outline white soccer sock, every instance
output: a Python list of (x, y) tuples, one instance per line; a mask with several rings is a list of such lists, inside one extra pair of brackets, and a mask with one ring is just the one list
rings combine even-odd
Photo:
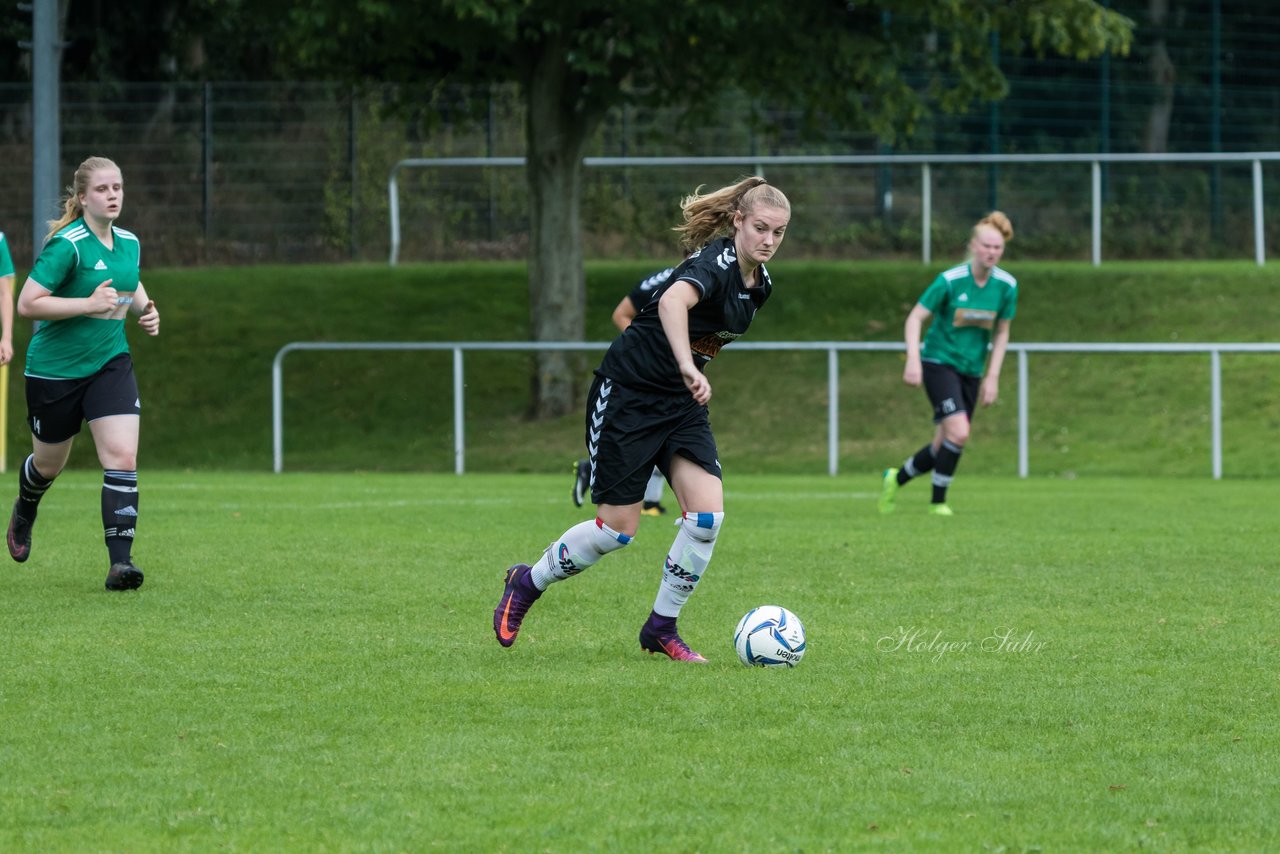
[(723, 521), (724, 512), (708, 513), (684, 512), (677, 533), (666, 560), (661, 582), (652, 611), (661, 616), (676, 618), (698, 584), (711, 558), (717, 536)]
[(650, 503), (659, 503), (663, 495), (665, 480), (659, 468), (655, 467), (647, 484), (644, 496), (644, 501)]
[(569, 529), (557, 541), (550, 544), (544, 554), (532, 564), (532, 581), (539, 590), (545, 590), (550, 584), (575, 575), (594, 564), (606, 554), (621, 548), (631, 542), (631, 537), (613, 530), (598, 518), (582, 522)]

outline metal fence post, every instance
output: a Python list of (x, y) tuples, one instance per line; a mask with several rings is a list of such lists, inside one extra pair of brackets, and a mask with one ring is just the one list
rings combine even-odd
[(932, 213), (931, 184), (931, 169), (930, 164), (924, 162), (921, 166), (922, 171), (921, 175), (922, 245), (922, 264), (931, 264), (931, 227)]
[(1102, 216), (1102, 196), (1101, 165), (1099, 161), (1095, 160), (1091, 162), (1091, 186), (1092, 258), (1092, 266), (1100, 266), (1101, 262)]
[(59, 38), (59, 5), (51, 0), (33, 0), (30, 6), (31, 13), (32, 39), (29, 45), (31, 51), (32, 181), (32, 208), (31, 254), (33, 258), (39, 253), (49, 217), (58, 218), (62, 212), (60, 208), (61, 108), (61, 64), (63, 45)]
[(388, 184), (390, 231), (390, 249), (389, 266), (397, 266), (401, 238), (400, 229), (399, 197), (397, 176), (400, 165), (398, 162), (390, 173)]
[(1018, 467), (1019, 477), (1025, 479), (1029, 476), (1028, 397), (1029, 384), (1028, 377), (1028, 356), (1026, 350), (1017, 350), (1018, 382)]
[(273, 360), (272, 369), (272, 414), (273, 436), (273, 471), (279, 475), (283, 470), (283, 359), (289, 350), (291, 345), (287, 345), (279, 350)]
[(1255, 261), (1258, 266), (1263, 266), (1265, 262), (1265, 238), (1264, 229), (1262, 167), (1261, 161), (1255, 158), (1252, 162), (1253, 211), (1255, 246)]
[(839, 447), (839, 399), (838, 350), (833, 347), (828, 350), (828, 393), (829, 397), (828, 420), (828, 455), (829, 475), (836, 476), (838, 469)]
[(464, 384), (463, 351), (459, 346), (453, 349), (454, 421), (455, 471), (457, 475), (463, 474), (465, 469), (464, 403)]
[(1211, 441), (1212, 473), (1213, 479), (1218, 480), (1222, 479), (1222, 433), (1221, 364), (1220, 351), (1214, 348), (1210, 353), (1211, 385)]

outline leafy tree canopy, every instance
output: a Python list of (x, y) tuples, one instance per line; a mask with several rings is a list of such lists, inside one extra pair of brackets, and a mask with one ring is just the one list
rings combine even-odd
[[(589, 121), (619, 103), (697, 103), (736, 88), (777, 106), (797, 110), (811, 122), (870, 130), (887, 139), (909, 132), (930, 108), (960, 111), (977, 100), (999, 99), (1007, 90), (992, 48), (996, 37), (1002, 52), (1056, 54), (1078, 58), (1128, 52), (1133, 23), (1092, 0), (865, 0), (861, 2), (746, 3), (720, 0), (444, 0), (409, 5), (381, 0), (330, 0), (292, 7), (286, 17), (261, 22), (281, 34), (281, 65), (297, 73), (325, 72), (355, 79), (407, 82), (526, 82), (549, 67), (548, 51), (554, 51), (567, 111)], [(250, 16), (264, 16), (261, 5), (240, 0)]]

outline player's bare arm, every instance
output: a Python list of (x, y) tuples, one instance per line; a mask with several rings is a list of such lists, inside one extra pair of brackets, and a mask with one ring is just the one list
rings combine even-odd
[(997, 323), (992, 342), (992, 348), (987, 370), (980, 388), (980, 402), (985, 406), (990, 406), (997, 400), (1000, 374), (1009, 342), (1011, 320), (1001, 320)]
[(924, 323), (932, 316), (932, 312), (921, 304), (917, 303), (910, 312), (904, 324), (904, 339), (906, 347), (906, 363), (904, 367), (903, 380), (905, 384), (915, 387), (921, 386), (922, 381), (921, 350), (922, 330)]
[(139, 316), (138, 323), (148, 335), (155, 336), (159, 333), (160, 316), (154, 300), (150, 300), (143, 284), (139, 281), (131, 307)]
[(58, 320), (85, 315), (108, 317), (117, 310), (119, 296), (110, 279), (101, 283), (89, 297), (73, 298), (53, 296), (52, 290), (28, 277), (18, 298), (18, 314), (25, 318), (39, 320)]
[(0, 365), (9, 363), (13, 356), (12, 334), (13, 320), (13, 287), (15, 279), (13, 275), (0, 276)]
[(701, 295), (695, 286), (686, 281), (676, 281), (659, 300), (659, 317), (685, 384), (696, 402), (706, 405), (712, 394), (710, 383), (697, 367), (694, 361), (688, 335), (688, 312), (700, 301)]
[(625, 331), (627, 327), (631, 324), (637, 313), (636, 307), (632, 302), (629, 295), (623, 297), (614, 310), (611, 316), (611, 320), (620, 331)]

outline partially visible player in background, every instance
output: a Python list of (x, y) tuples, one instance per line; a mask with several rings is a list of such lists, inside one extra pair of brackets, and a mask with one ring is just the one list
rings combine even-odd
[(12, 339), (14, 304), (14, 294), (15, 272), (11, 254), (4, 233), (0, 231), (0, 366), (9, 364), (14, 354)]
[[(620, 332), (624, 332), (638, 313), (649, 301), (655, 292), (665, 284), (676, 268), (670, 267), (646, 278), (636, 285), (615, 307), (611, 319)], [(668, 512), (661, 503), (665, 481), (660, 469), (655, 466), (645, 490), (641, 515), (659, 516)], [(589, 459), (579, 459), (575, 465), (575, 481), (572, 495), (575, 506), (582, 506), (590, 488), (591, 468)]]
[[(955, 515), (947, 502), (947, 492), (968, 439), (976, 402), (988, 407), (997, 400), (999, 378), (1017, 305), (1017, 280), (997, 265), (1013, 232), (1008, 216), (996, 210), (974, 225), (969, 243), (969, 261), (941, 273), (926, 290), (905, 320), (904, 331), (907, 355), (902, 381), (911, 386), (924, 386), (933, 409), (934, 433), (932, 439), (899, 467), (885, 470), (878, 504), (881, 514), (894, 512), (898, 490), (916, 476), (932, 471), (932, 497), (928, 512), (942, 516)], [(921, 329), (931, 317), (932, 322), (922, 344)]]
[(639, 633), (640, 648), (675, 660), (700, 663), (707, 660), (688, 646), (677, 632), (677, 618), (707, 569), (724, 517), (722, 473), (706, 406), (713, 391), (703, 369), (722, 347), (744, 334), (773, 289), (764, 262), (771, 260), (783, 240), (792, 210), (784, 194), (755, 176), (708, 194), (695, 193), (683, 201), (682, 243), (697, 252), (683, 262), (610, 347), (597, 371), (587, 404), (586, 431), (593, 473), (592, 498), (598, 514), (564, 532), (531, 564), (516, 564), (507, 570), (504, 591), (492, 617), (495, 633), (502, 647), (513, 646), (527, 611), (551, 584), (572, 577), (633, 540), (639, 526), (644, 490), (654, 464), (664, 472), (682, 510), (677, 533), (667, 554), (654, 606)]
[(110, 563), (105, 585), (108, 590), (134, 590), (143, 583), (143, 573), (132, 561), (131, 552), (138, 515), (137, 462), (141, 402), (125, 333), (126, 314), (139, 314), (138, 324), (150, 336), (159, 334), (159, 313), (140, 280), (140, 248), (137, 236), (115, 225), (123, 207), (124, 189), (120, 168), (106, 158), (89, 157), (76, 169), (60, 219), (50, 222), (50, 232), (17, 301), (20, 316), (40, 321), (26, 350), (26, 394), (33, 449), (19, 471), (19, 490), (6, 535), (11, 558), (22, 563), (30, 556), (32, 531), (40, 501), (68, 460), (74, 439), (87, 420), (104, 474), (101, 495), (101, 519)]

